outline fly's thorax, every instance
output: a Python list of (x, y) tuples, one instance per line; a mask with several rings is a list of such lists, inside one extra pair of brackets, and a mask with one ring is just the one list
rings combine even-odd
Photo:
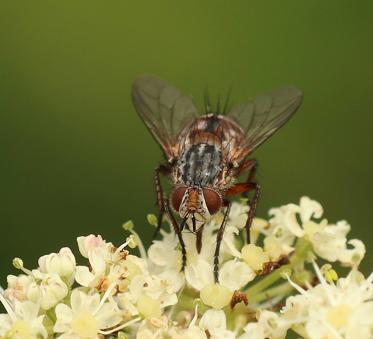
[(222, 170), (222, 153), (219, 145), (206, 143), (199, 143), (197, 144), (192, 144), (184, 150), (184, 151), (181, 155), (177, 164), (180, 180), (189, 186), (195, 185), (200, 187), (211, 186)]

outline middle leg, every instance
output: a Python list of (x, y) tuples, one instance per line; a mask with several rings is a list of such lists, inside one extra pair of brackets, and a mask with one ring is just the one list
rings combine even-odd
[(214, 272), (213, 270), (215, 283), (219, 283), (219, 256), (220, 252), (221, 242), (222, 241), (225, 229), (227, 223), (231, 205), (231, 203), (227, 201), (227, 205), (223, 220), (217, 234), (217, 239), (215, 252), (214, 257)]

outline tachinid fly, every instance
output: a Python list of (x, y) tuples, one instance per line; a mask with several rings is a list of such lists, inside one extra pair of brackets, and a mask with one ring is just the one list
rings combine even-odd
[[(206, 111), (204, 115), (199, 114), (191, 98), (182, 94), (175, 88), (159, 78), (152, 76), (141, 76), (134, 82), (132, 90), (133, 103), (137, 112), (163, 151), (167, 162), (158, 166), (155, 170), (155, 182), (159, 212), (157, 232), (161, 229), (163, 214), (167, 214), (179, 240), (182, 252), (182, 270), (186, 264), (186, 250), (181, 231), (186, 228), (196, 235), (196, 245), (199, 253), (202, 247), (202, 234), (204, 225), (212, 215), (225, 208), (224, 217), (218, 232), (214, 260), (214, 278), (217, 283), (219, 279), (219, 251), (230, 209), (230, 198), (235, 195), (253, 191), (253, 195), (249, 202), (249, 208), (245, 229), (248, 244), (250, 240), (250, 229), (260, 194), (260, 187), (255, 180), (257, 161), (249, 157), (253, 151), (289, 120), (301, 104), (302, 92), (295, 87), (288, 87), (259, 96), (228, 111), (224, 115), (210, 109), (210, 105), (205, 103)], [(173, 189), (170, 198), (165, 198), (159, 175), (164, 175), (172, 181)], [(235, 180), (239, 175), (247, 173), (246, 182), (236, 183)], [(178, 223), (169, 205), (180, 215), (182, 222)]]

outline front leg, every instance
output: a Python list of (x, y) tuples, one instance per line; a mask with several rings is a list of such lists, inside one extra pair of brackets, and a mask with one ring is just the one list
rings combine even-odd
[(217, 234), (217, 239), (215, 252), (214, 257), (214, 277), (215, 283), (219, 283), (219, 257), (221, 244), (223, 237), (229, 214), (231, 206), (231, 202), (227, 202), (227, 205), (223, 220)]
[(167, 200), (165, 205), (165, 211), (169, 219), (178, 238), (181, 247), (182, 259), (182, 264), (181, 271), (184, 271), (186, 266), (187, 258), (186, 249), (185, 244), (182, 237), (182, 233), (180, 228), (170, 208), (169, 201), (170, 200)]
[(161, 184), (160, 175), (161, 174), (165, 176), (169, 176), (171, 173), (171, 167), (168, 165), (159, 165), (155, 170), (154, 183), (155, 181), (156, 196), (157, 200), (158, 212), (157, 226), (155, 231), (153, 235), (153, 240), (159, 234), (162, 224), (163, 217), (165, 212), (165, 198), (163, 193), (163, 189)]

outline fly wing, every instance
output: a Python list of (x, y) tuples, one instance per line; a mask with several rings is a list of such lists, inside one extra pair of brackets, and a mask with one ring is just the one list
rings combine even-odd
[(155, 139), (160, 145), (167, 159), (171, 159), (177, 157), (177, 138), (182, 129), (189, 123), (195, 119), (198, 114), (191, 98), (182, 94), (175, 88), (164, 81), (154, 76), (145, 75), (138, 78), (134, 81), (132, 89), (132, 98), (135, 109)]
[(250, 153), (264, 142), (290, 119), (299, 107), (302, 101), (303, 95), (302, 91), (292, 85), (281, 89), (257, 96), (253, 100), (235, 107), (228, 113), (228, 117), (234, 120), (243, 130), (244, 137), (241, 141), (236, 152), (234, 152), (232, 161), (241, 161)]

